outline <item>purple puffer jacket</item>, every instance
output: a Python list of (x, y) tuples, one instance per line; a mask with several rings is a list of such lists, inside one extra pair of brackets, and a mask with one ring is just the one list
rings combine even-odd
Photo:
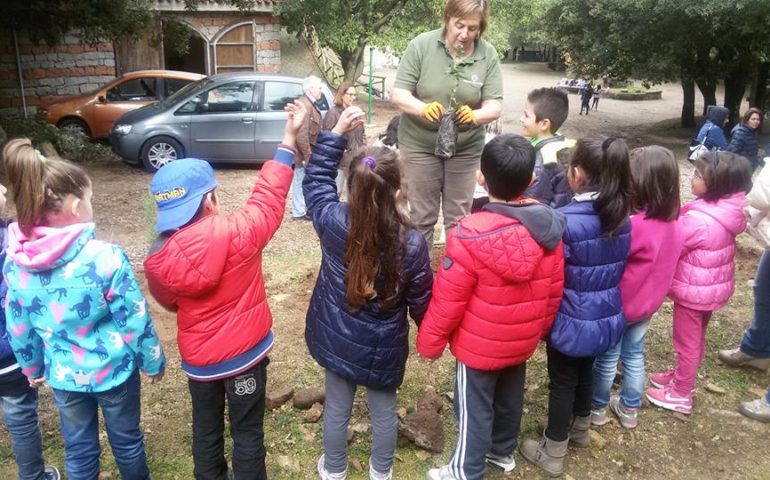
[(715, 202), (707, 202), (699, 198), (684, 206), (679, 220), (684, 236), (684, 243), (669, 295), (673, 301), (688, 308), (703, 311), (714, 311), (724, 306), (733, 294), (735, 282), (735, 237), (745, 229), (747, 223), (742, 211), (747, 204), (745, 192), (740, 192), (721, 198)]

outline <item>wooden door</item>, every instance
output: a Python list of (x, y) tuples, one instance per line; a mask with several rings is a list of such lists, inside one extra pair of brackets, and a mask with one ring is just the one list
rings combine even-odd
[(221, 73), (241, 71), (256, 71), (256, 63), (255, 61), (256, 49), (254, 41), (254, 26), (253, 22), (244, 22), (230, 27), (219, 35), (213, 44), (213, 53), (214, 73)]

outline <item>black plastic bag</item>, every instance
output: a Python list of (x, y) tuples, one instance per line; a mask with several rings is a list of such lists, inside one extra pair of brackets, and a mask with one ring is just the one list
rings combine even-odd
[(454, 113), (450, 111), (443, 114), (441, 118), (435, 147), (434, 154), (441, 159), (446, 160), (454, 156), (456, 150), (456, 146), (458, 135), (458, 127), (454, 120)]

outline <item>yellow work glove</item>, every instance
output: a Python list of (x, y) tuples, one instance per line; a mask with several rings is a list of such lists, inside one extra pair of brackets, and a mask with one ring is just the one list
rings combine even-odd
[(467, 105), (462, 105), (455, 110), (454, 115), (455, 121), (459, 124), (468, 124), (475, 125), (476, 123), (475, 116), (472, 108)]
[(421, 116), (426, 120), (430, 122), (435, 122), (440, 119), (444, 112), (444, 108), (442, 104), (436, 101), (434, 101), (425, 105), (422, 111)]

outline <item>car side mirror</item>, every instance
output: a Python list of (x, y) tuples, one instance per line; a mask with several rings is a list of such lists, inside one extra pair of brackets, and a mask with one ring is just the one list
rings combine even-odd
[(106, 103), (106, 99), (105, 96), (101, 95), (100, 94), (97, 98), (97, 101), (100, 103)]

